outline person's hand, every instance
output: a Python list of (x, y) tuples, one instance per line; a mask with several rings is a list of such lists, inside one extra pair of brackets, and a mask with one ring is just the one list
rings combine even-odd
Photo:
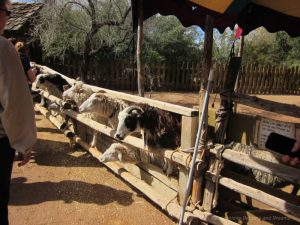
[[(294, 166), (300, 165), (300, 159), (297, 157), (292, 158), (291, 156), (287, 155), (286, 155), (282, 157), (282, 162)], [(291, 152), (295, 152), (300, 151), (300, 138), (298, 138), (298, 139), (295, 143), (291, 151)]]
[(23, 160), (19, 163), (18, 164), (19, 167), (23, 166), (27, 164), (31, 158), (31, 148), (27, 150), (26, 153), (22, 154), (23, 156)]

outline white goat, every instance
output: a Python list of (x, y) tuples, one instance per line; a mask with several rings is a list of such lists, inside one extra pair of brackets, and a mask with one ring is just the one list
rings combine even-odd
[[(90, 87), (85, 86), (83, 82), (81, 81), (77, 81), (73, 83), (72, 87), (68, 89), (63, 92), (62, 97), (65, 101), (72, 100), (76, 105), (78, 107), (84, 102), (94, 93)], [(99, 116), (97, 113), (89, 112), (85, 113), (84, 112), (84, 116), (97, 122), (107, 124), (107, 119)], [(94, 130), (93, 134), (93, 138), (91, 143), (91, 147), (95, 147), (96, 146), (97, 134), (98, 132)]]
[(72, 100), (76, 103), (78, 107), (85, 101), (94, 93), (91, 88), (83, 85), (85, 84), (81, 81), (77, 81), (73, 83), (72, 87), (64, 91), (62, 95), (62, 98), (65, 100), (71, 99)]
[(124, 108), (128, 107), (128, 104), (123, 101), (109, 96), (104, 92), (93, 93), (85, 102), (83, 102), (79, 108), (79, 112), (85, 112), (94, 113), (101, 117), (109, 119), (108, 120), (108, 124), (114, 129), (116, 129), (118, 124), (118, 118), (119, 112), (123, 110)]
[(131, 148), (129, 148), (123, 144), (119, 143), (113, 143), (103, 154), (99, 160), (101, 162), (119, 161), (123, 162), (136, 164), (137, 163), (142, 161), (141, 158), (139, 150)]
[[(128, 163), (135, 164), (142, 162), (143, 163), (157, 162), (157, 160), (152, 152), (148, 151), (141, 151), (136, 148), (131, 147), (127, 147), (126, 145), (119, 143), (113, 143), (103, 154), (98, 160), (101, 162), (106, 163), (104, 162), (119, 161), (124, 163)], [(174, 172), (174, 170), (173, 166), (169, 160), (165, 159), (158, 162), (162, 163), (163, 169), (163, 171), (167, 173), (165, 174), (168, 176)]]

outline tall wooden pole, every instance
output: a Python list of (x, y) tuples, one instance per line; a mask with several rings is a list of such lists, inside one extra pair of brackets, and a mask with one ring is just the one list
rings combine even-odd
[[(244, 35), (243, 35), (239, 38), (241, 38), (239, 47), (238, 56), (239, 57), (240, 57), (242, 61), (242, 57), (244, 48)], [(239, 87), (238, 88), (238, 84), (240, 77), (240, 73), (238, 73), (234, 88), (234, 92), (236, 93), (237, 92)], [(234, 107), (233, 111), (236, 112), (237, 112), (237, 102), (234, 103)]]
[(138, 5), (138, 20), (137, 39), (137, 47), (136, 51), (137, 59), (137, 76), (138, 90), (139, 96), (145, 97), (144, 96), (144, 86), (145, 80), (143, 67), (142, 54), (143, 33), (143, 0), (139, 0), (137, 1)]
[[(204, 100), (206, 90), (208, 81), (209, 72), (211, 68), (212, 62), (212, 58), (213, 36), (213, 17), (207, 14), (206, 19), (205, 28), (204, 51), (204, 56), (202, 66), (203, 69), (202, 74), (201, 81), (200, 98), (199, 109), (201, 111)], [(196, 171), (194, 177), (192, 193), (192, 203), (196, 203), (202, 200), (202, 192), (204, 185), (204, 173), (207, 166), (203, 166), (205, 167), (200, 167), (200, 171)], [(207, 156), (205, 146), (207, 134), (207, 127), (208, 119), (207, 115), (206, 115), (201, 133), (200, 145), (200, 149), (203, 150), (201, 155), (201, 159), (205, 162)]]

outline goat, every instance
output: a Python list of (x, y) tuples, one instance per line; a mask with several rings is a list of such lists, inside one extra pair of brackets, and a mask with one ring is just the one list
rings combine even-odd
[[(77, 81), (73, 83), (72, 87), (71, 87), (63, 92), (62, 96), (63, 100), (70, 102), (74, 102), (72, 103), (74, 104), (71, 103), (71, 108), (75, 110), (78, 110), (79, 106), (88, 99), (94, 93), (90, 87), (85, 86), (83, 82), (81, 81)], [(92, 112), (86, 112), (85, 111), (84, 116), (97, 122), (107, 124), (107, 119), (100, 116), (96, 113)], [(91, 143), (91, 147), (95, 147), (96, 145), (97, 135), (98, 131), (94, 131), (93, 134), (93, 138)]]
[(114, 129), (116, 129), (118, 122), (118, 116), (120, 111), (129, 106), (128, 105), (128, 104), (123, 101), (109, 96), (104, 92), (99, 92), (91, 95), (86, 101), (81, 104), (79, 108), (79, 112), (85, 112), (94, 113), (101, 117), (109, 119), (108, 120), (108, 124)]
[[(176, 149), (180, 144), (181, 125), (180, 121), (180, 117), (175, 114), (152, 107), (146, 104), (143, 104), (139, 106), (129, 106), (119, 113), (118, 119), (119, 121), (117, 129), (115, 136), (116, 139), (122, 140), (128, 135), (134, 132), (144, 131), (144, 139), (147, 145), (152, 146), (158, 146), (166, 148)], [(173, 167), (172, 163), (168, 160), (164, 160), (163, 165), (163, 169), (167, 175), (173, 174)]]
[(91, 88), (83, 85), (85, 84), (81, 81), (75, 81), (77, 82), (73, 83), (72, 87), (71, 87), (63, 92), (62, 97), (64, 100), (68, 100), (70, 99), (74, 101), (77, 105), (78, 107), (85, 101), (94, 93)]
[(62, 98), (62, 94), (66, 88), (72, 87), (71, 86), (61, 75), (57, 74), (39, 74), (36, 78), (32, 85), (32, 90), (35, 91), (39, 89), (41, 89), (49, 92), (50, 94), (55, 96), (59, 98)]
[[(59, 98), (62, 98), (62, 94), (64, 90), (70, 87), (70, 85), (63, 77), (58, 74), (39, 74), (36, 78), (36, 79), (33, 83), (31, 88), (33, 92), (39, 91), (40, 90), (49, 92), (50, 94)], [(41, 97), (41, 101), (40, 103), (45, 106), (46, 102), (44, 97), (42, 95)], [(56, 109), (56, 108), (55, 104), (52, 104), (50, 109)]]
[(138, 132), (144, 129), (146, 144), (153, 146), (158, 145), (161, 147), (175, 149), (180, 146), (180, 134), (181, 132), (180, 117), (175, 115), (175, 114), (152, 107), (146, 104), (138, 106), (129, 106), (119, 113), (118, 119), (119, 121), (116, 133), (115, 138), (122, 140), (128, 135), (134, 132)]
[[(154, 153), (148, 152), (140, 151), (136, 148), (128, 147), (126, 145), (119, 143), (113, 143), (103, 154), (98, 160), (103, 163), (108, 162), (115, 161), (119, 161), (125, 163), (137, 164), (143, 162), (141, 163), (146, 163), (155, 162), (155, 158), (153, 154)], [(171, 163), (167, 160), (165, 160), (161, 163), (163, 163), (163, 171), (168, 175), (169, 175), (173, 173), (173, 167)]]
[(103, 154), (99, 160), (101, 162), (119, 161), (123, 162), (136, 164), (137, 163), (142, 161), (141, 158), (139, 150), (135, 149), (131, 149), (124, 145), (119, 143), (113, 143)]

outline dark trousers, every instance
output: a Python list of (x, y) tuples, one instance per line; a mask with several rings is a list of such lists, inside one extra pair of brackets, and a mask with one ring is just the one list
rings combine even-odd
[(9, 197), (10, 183), (12, 171), (12, 167), (15, 153), (15, 150), (11, 148), (8, 140), (6, 137), (0, 139), (0, 225), (7, 225), (9, 224), (8, 219), (8, 205)]

